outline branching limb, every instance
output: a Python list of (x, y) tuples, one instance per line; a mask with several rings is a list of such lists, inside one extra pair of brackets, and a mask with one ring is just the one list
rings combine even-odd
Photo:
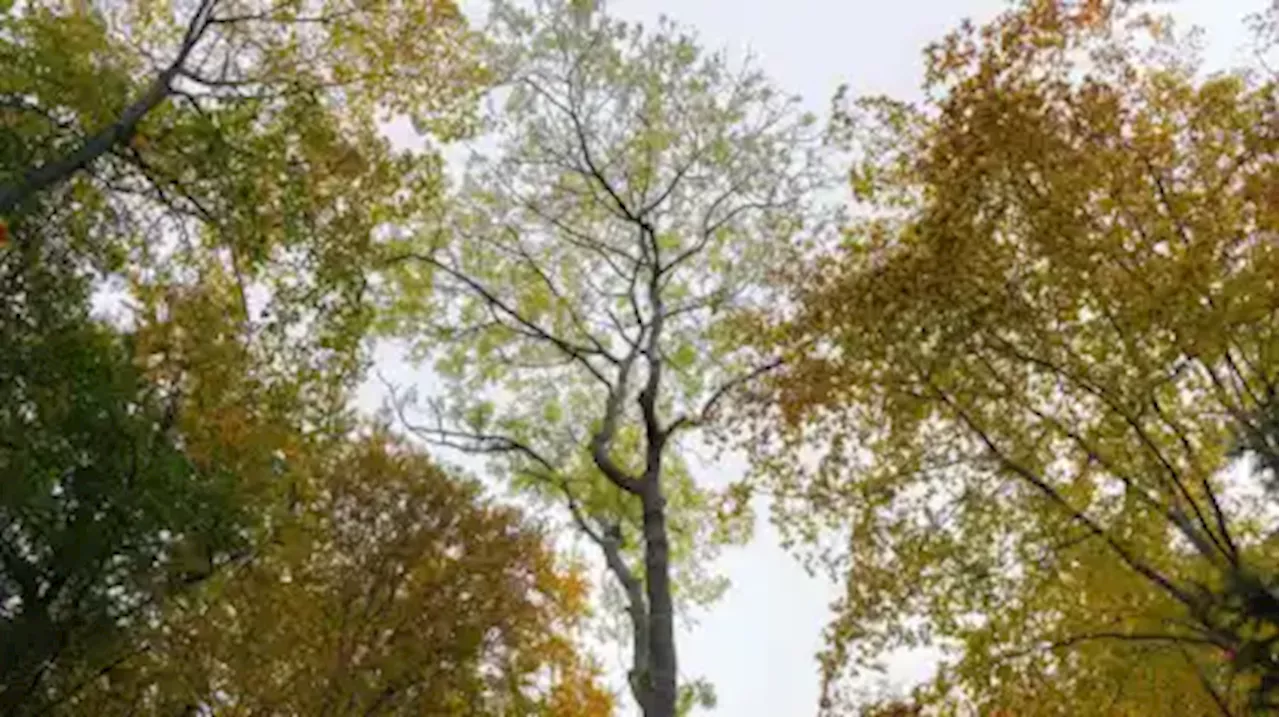
[(590, 360), (593, 355), (614, 363), (618, 361), (613, 356), (594, 347), (573, 343), (555, 335), (529, 319), (483, 284), (430, 254), (412, 252), (391, 258), (389, 263), (411, 260), (419, 261), (438, 269), (465, 286), (494, 312), (513, 321), (529, 337), (552, 345), (573, 358), (595, 378), (608, 387), (612, 384)]
[(398, 397), (394, 387), (379, 375), (380, 380), (391, 394), (390, 405), (400, 423), (409, 431), (428, 443), (473, 454), (517, 453), (524, 456), (546, 470), (555, 473), (555, 464), (526, 443), (505, 435), (487, 433), (480, 431), (463, 431), (447, 428), (439, 412), (435, 411), (435, 425), (423, 425), (410, 420), (405, 411), (406, 400)]
[(652, 266), (648, 284), (650, 323), (647, 345), (644, 351), (648, 369), (645, 385), (638, 397), (646, 436), (646, 454), (645, 481), (652, 486), (656, 485), (661, 472), (661, 463), (669, 433), (663, 429), (658, 412), (658, 403), (664, 360), (660, 350), (660, 339), (666, 317), (660, 283), (661, 278), (659, 248), (653, 233), (648, 231)]
[(1225, 699), (1213, 685), (1203, 668), (1191, 655), (1181, 643), (1178, 648), (1185, 660), (1196, 672), (1199, 682), (1213, 701), (1219, 712), (1224, 717), (1230, 717), (1233, 713)]
[(636, 478), (630, 475), (615, 462), (610, 453), (612, 443), (617, 432), (628, 387), (630, 373), (639, 352), (637, 343), (622, 362), (618, 370), (618, 379), (611, 387), (606, 401), (605, 414), (600, 428), (592, 437), (590, 444), (593, 461), (605, 476), (618, 487), (631, 494), (639, 494), (641, 488)]
[(779, 368), (784, 361), (780, 358), (775, 358), (755, 368), (748, 372), (727, 380), (715, 389), (696, 414), (692, 415), (687, 414), (679, 416), (664, 430), (668, 435), (683, 428), (701, 425), (711, 420), (718, 404), (727, 395), (736, 389), (753, 381)]
[[(583, 511), (566, 478), (561, 475), (552, 461), (528, 444), (507, 436), (474, 431), (462, 431), (446, 428), (442, 418), (437, 412), (435, 426), (426, 426), (410, 421), (404, 410), (404, 401), (397, 399), (394, 388), (383, 378), (383, 383), (392, 394), (391, 405), (401, 423), (411, 432), (431, 444), (455, 449), (475, 454), (516, 453), (533, 462), (538, 467), (528, 473), (556, 488), (563, 494), (575, 525), (601, 549), (610, 570), (618, 580), (627, 595), (629, 615), (633, 625), (634, 649), (634, 664), (633, 675), (643, 674), (648, 665), (648, 620), (643, 584), (626, 563), (621, 551), (620, 541), (608, 532), (594, 528)], [(642, 682), (633, 677), (633, 689), (638, 689)], [(636, 697), (643, 702), (643, 697), (638, 691)]]
[(1103, 631), (1083, 634), (1052, 642), (1033, 648), (1011, 652), (1001, 655), (997, 659), (1002, 661), (1025, 656), (1038, 652), (1064, 650), (1083, 643), (1100, 640), (1112, 640), (1124, 642), (1147, 643), (1164, 643), (1181, 647), (1185, 645), (1206, 646), (1218, 646), (1214, 641), (1192, 635), (1180, 635), (1169, 633), (1131, 633)]
[(1188, 608), (1195, 609), (1199, 602), (1190, 594), (1176, 585), (1167, 577), (1141, 560), (1131, 551), (1120, 543), (1094, 520), (1071, 504), (1060, 492), (1034, 471), (1011, 458), (999, 448), (991, 437), (971, 415), (957, 404), (951, 396), (930, 383), (931, 390), (980, 440), (1001, 466), (1024, 480), (1060, 508), (1075, 522), (1105, 542), (1108, 546), (1125, 564)]
[(118, 120), (90, 137), (70, 154), (29, 171), (13, 183), (0, 186), (0, 216), (8, 215), (33, 196), (62, 182), (94, 162), (114, 147), (127, 141), (132, 137), (143, 118), (159, 105), (171, 94), (173, 80), (183, 71), (183, 66), (208, 29), (213, 10), (219, 0), (202, 0), (188, 24), (176, 57), (152, 82), (145, 92), (125, 109)]
[(565, 478), (547, 474), (539, 477), (557, 486), (565, 497), (573, 520), (577, 527), (601, 549), (608, 568), (624, 590), (627, 602), (627, 612), (632, 625), (633, 658), (628, 677), (634, 697), (641, 706), (648, 704), (649, 694), (646, 677), (649, 664), (649, 622), (643, 584), (627, 564), (622, 554), (620, 536), (608, 530), (597, 530), (593, 528)]

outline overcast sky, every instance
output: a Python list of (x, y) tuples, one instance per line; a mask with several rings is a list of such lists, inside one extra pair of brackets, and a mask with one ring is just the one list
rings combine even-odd
[[(979, 21), (989, 18), (1006, 5), (998, 0), (905, 0), (864, 2), (811, 0), (714, 2), (710, 0), (613, 0), (610, 12), (651, 26), (661, 13), (696, 29), (708, 48), (727, 47), (737, 53), (749, 48), (780, 88), (801, 95), (815, 112), (824, 112), (836, 87), (847, 82), (854, 93), (886, 93), (905, 98), (917, 97), (921, 74), (921, 48), (966, 17)], [(679, 637), (681, 672), (685, 678), (701, 676), (713, 681), (720, 701), (714, 715), (772, 717), (815, 714), (818, 686), (814, 658), (835, 589), (821, 580), (810, 579), (777, 545), (776, 535), (762, 516), (752, 545), (727, 553), (719, 565), (734, 583), (723, 600), (702, 616), (697, 626)], [(1247, 39), (1241, 22), (1246, 14), (1262, 9), (1266, 0), (1194, 0), (1170, 6), (1180, 21), (1205, 26), (1207, 63), (1219, 67), (1240, 59), (1235, 50)], [(384, 349), (378, 352), (377, 368), (395, 384), (411, 385), (419, 374)], [(905, 656), (895, 662), (890, 676), (900, 683), (929, 674), (928, 658)], [(704, 475), (717, 483), (738, 477), (742, 465), (703, 466)], [(361, 394), (361, 404), (371, 408), (381, 402), (381, 388), (371, 384)], [(616, 669), (625, 656), (611, 649), (605, 656)], [(632, 714), (629, 694), (623, 692), (621, 714)], [(475, 2), (464, 2), (464, 7), (483, 6)]]

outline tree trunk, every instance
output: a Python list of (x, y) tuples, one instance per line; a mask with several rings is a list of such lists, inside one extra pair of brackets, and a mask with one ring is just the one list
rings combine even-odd
[(674, 717), (677, 693), (677, 670), (673, 612), (669, 568), (669, 548), (665, 518), (665, 500), (658, 480), (649, 480), (642, 494), (647, 598), (649, 613), (649, 662), (650, 698), (645, 708), (645, 717)]

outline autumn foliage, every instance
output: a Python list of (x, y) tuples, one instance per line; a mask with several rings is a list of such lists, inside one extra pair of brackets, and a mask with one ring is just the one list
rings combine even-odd
[[(1275, 700), (1276, 533), (1252, 479), (1233, 467), (1231, 448), (1238, 435), (1265, 435), (1277, 381), (1277, 122), (1275, 75), (1248, 71), (1203, 76), (1163, 22), (1122, 4), (1028, 2), (984, 27), (965, 26), (928, 50), (928, 100), (919, 106), (878, 98), (848, 102), (835, 131), (860, 157), (851, 175), (853, 193), (870, 211), (849, 226), (842, 245), (795, 276), (798, 311), (773, 334), (792, 357), (773, 394), (781, 424), (763, 426), (764, 437), (790, 450), (760, 455), (761, 472), (780, 495), (780, 521), (798, 534), (840, 524), (849, 533), (837, 563), (848, 580), (822, 659), (829, 706), (839, 705), (842, 675), (871, 663), (886, 647), (934, 643), (958, 650), (924, 695), (957, 711), (1069, 714), (1137, 711), (1206, 713)], [(818, 463), (787, 457), (821, 446)], [(1274, 438), (1262, 457), (1274, 467)]]
[[(1273, 714), (1277, 703), (1278, 239), (1276, 4), (1254, 18), (1258, 64), (1210, 72), (1160, 8), (1129, 0), (1021, 0), (985, 23), (966, 22), (926, 49), (922, 100), (837, 94), (828, 128), (758, 69), (665, 18), (649, 29), (581, 0), (494, 1), (481, 29), (451, 0), (0, 0), (0, 715), (526, 715), (530, 717), (678, 716), (716, 705), (715, 687), (679, 660), (686, 617), (728, 591), (715, 558), (751, 537), (754, 508), (767, 498), (785, 547), (841, 585), (816, 663), (824, 716)], [(375, 360), (400, 347), (422, 374), (416, 391), (394, 386), (376, 417), (355, 408)], [(922, 684), (871, 691), (888, 655), (925, 646), (937, 669)], [(751, 474), (727, 485), (721, 468), (702, 449), (737, 446), (750, 458)], [(446, 142), (467, 141), (470, 161), (446, 174)]]
[(481, 711), (515, 714), (607, 714), (613, 701), (577, 640), (589, 607), (583, 575), (557, 558), (538, 527), (384, 434), (367, 437), (346, 406), (363, 364), (366, 274), (376, 263), (378, 225), (439, 202), (437, 154), (394, 150), (378, 132), (378, 120), (390, 108), (440, 138), (462, 134), (484, 74), (472, 58), (473, 38), (455, 5), (443, 3), (268, 3), (204, 0), (194, 3), (0, 3), (0, 279), (6, 291), (0, 325), (2, 413), (0, 528), (0, 712), (6, 714), (175, 713), (436, 714)]
[(101, 692), (86, 691), (77, 698), (78, 708), (164, 714), (180, 705), (212, 704), (229, 714), (285, 713), (292, 714), (437, 714), (604, 715), (611, 711), (612, 696), (597, 685), (595, 667), (575, 648), (575, 636), (587, 609), (587, 587), (579, 571), (556, 558), (541, 534), (514, 510), (486, 504), (475, 485), (446, 476), (428, 460), (379, 432), (366, 438), (310, 454), (281, 469), (299, 484), (290, 516), (272, 529), (272, 540), (251, 559), (215, 577), (194, 599), (177, 601), (163, 618), (163, 626), (146, 640), (146, 651), (117, 665), (100, 679)]

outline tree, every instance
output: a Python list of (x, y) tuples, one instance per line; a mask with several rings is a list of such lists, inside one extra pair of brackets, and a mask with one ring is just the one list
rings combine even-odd
[(290, 470), (303, 476), (298, 503), (259, 558), (211, 580), (201, 599), (172, 604), (160, 628), (148, 635), (147, 649), (122, 661), (66, 705), (70, 713), (169, 714), (207, 707), (229, 715), (265, 713), (361, 715), (422, 714), (605, 715), (612, 711), (612, 697), (597, 686), (595, 668), (575, 649), (575, 632), (587, 609), (585, 583), (579, 571), (558, 561), (542, 533), (513, 509), (494, 506), (482, 498), (477, 484), (448, 477), (426, 459), (379, 431), (297, 456)]
[(347, 431), (342, 375), (314, 374), (307, 364), (284, 371), (263, 346), (244, 341), (234, 278), (209, 274), (200, 289), (139, 294), (138, 326), (126, 332), (90, 315), (83, 296), (90, 282), (71, 267), (42, 264), (22, 273), (3, 273), (8, 297), (0, 337), (5, 408), (1, 415), (6, 439), (0, 450), (5, 489), (0, 496), (0, 587), (4, 592), (4, 651), (0, 669), (0, 706), (5, 714), (44, 714), (68, 702), (86, 683), (146, 647), (145, 636), (175, 598), (197, 599), (192, 593), (220, 572), (256, 559), (297, 497), (304, 476), (288, 468), (287, 457), (304, 455)]
[(213, 564), (230, 559), (248, 546), (240, 530), (247, 525), (226, 473), (193, 464), (178, 438), (180, 415), (172, 397), (159, 390), (136, 363), (133, 338), (89, 317), (82, 295), (86, 283), (60, 266), (45, 266), (20, 274), (0, 268), (6, 300), (0, 317), (0, 507), (0, 714), (36, 714), (59, 696), (73, 674), (108, 661), (130, 630), (145, 622), (165, 596), (184, 588), (195, 576), (180, 559), (197, 551)]
[(95, 4), (49, 2), (7, 8), (0, 30), (0, 120), (10, 132), (0, 146), (0, 213), (10, 240), (1, 251), (24, 254), (27, 264), (69, 260), (103, 284), (124, 280), (134, 289), (198, 285), (210, 271), (235, 277), (245, 334), (321, 371), (356, 373), (360, 339), (369, 317), (364, 284), (380, 225), (436, 201), (440, 164), (433, 145), (422, 151), (394, 150), (378, 130), (379, 118), (393, 114), (410, 116), (421, 130), (443, 140), (465, 131), (483, 75), (475, 63), (471, 36), (455, 6), (448, 2), (402, 5), (385, 2), (267, 3), (209, 0), (185, 8), (150, 2), (118, 4), (108, 1)]
[[(206, 0), (178, 8), (159, 2), (97, 3), (8, 3), (0, 17), (0, 119), (6, 131), (0, 142), (0, 218), (7, 240), (0, 249), (16, 272), (45, 264), (64, 264), (91, 281), (91, 290), (115, 290), (121, 320), (137, 322), (130, 299), (156, 306), (173, 290), (192, 298), (201, 285), (233, 278), (238, 300), (234, 306), (243, 339), (279, 370), (343, 377), (343, 389), (359, 378), (360, 342), (369, 319), (364, 275), (376, 251), (379, 227), (437, 201), (440, 166), (435, 144), (422, 151), (394, 150), (379, 132), (379, 119), (404, 114), (435, 140), (465, 133), (484, 74), (474, 61), (473, 38), (453, 3), (328, 2), (316, 4)], [(315, 400), (327, 411), (333, 396)]]
[[(327, 109), (342, 106), (346, 130), (366, 133), (379, 103), (384, 110), (406, 113), (423, 126), (446, 127), (440, 111), (448, 108), (451, 96), (466, 95), (474, 69), (465, 55), (465, 26), (455, 5), (447, 1), (405, 5), (385, 1), (260, 3), (250, 0), (200, 0), (185, 8), (161, 2), (80, 4), (46, 2), (4, 6), (4, 52), (7, 66), (2, 87), (7, 124), (44, 133), (44, 143), (18, 142), (10, 147), (24, 154), (0, 175), (0, 217), (21, 214), (27, 203), (97, 169), (95, 165), (122, 162), (147, 174), (146, 146), (176, 128), (154, 117), (175, 110), (169, 103), (176, 98), (197, 115), (217, 110), (200, 128), (206, 136), (225, 128), (218, 118), (229, 105), (269, 116), (300, 98)], [(161, 177), (169, 182), (190, 177)], [(187, 152), (206, 149), (198, 144)]]
[[(394, 151), (376, 130), (383, 113), (409, 114), (423, 130), (443, 139), (463, 130), (482, 74), (470, 59), (471, 36), (451, 3), (262, 3), (208, 0), (196, 3), (0, 3), (0, 279), (6, 291), (0, 340), (11, 441), (3, 448), (6, 629), (3, 701), (36, 712), (136, 647), (137, 633), (174, 594), (186, 593), (227, 565), (251, 558), (290, 488), (276, 472), (278, 456), (344, 430), (345, 399), (362, 366), (361, 339), (368, 317), (364, 283), (380, 224), (438, 199), (436, 153)], [(90, 304), (106, 290), (112, 321), (90, 318)]]
[[(850, 175), (854, 194), (870, 208), (837, 249), (795, 272), (795, 314), (756, 332), (789, 359), (770, 392), (778, 410), (758, 410), (761, 473), (776, 494), (781, 524), (795, 538), (809, 540), (846, 584), (822, 659), (826, 708), (836, 710), (848, 699), (843, 676), (870, 666), (884, 649), (932, 643), (951, 650), (935, 683), (922, 687), (916, 698), (959, 712), (1035, 714), (1127, 713), (1238, 714), (1276, 703), (1276, 530), (1274, 514), (1231, 460), (1240, 435), (1274, 466), (1273, 398), (1277, 379), (1277, 124), (1275, 71), (1240, 71), (1204, 76), (1166, 21), (1142, 15), (1125, 3), (1030, 0), (980, 29), (967, 24), (927, 51), (927, 101), (918, 106), (878, 97), (848, 105), (839, 131), (861, 157)], [(846, 548), (830, 550), (833, 530)]]
[[(664, 20), (652, 34), (581, 5), (539, 4), (528, 12), (500, 3), (492, 9), (490, 66), (504, 83), (488, 125), (496, 151), (477, 150), (451, 211), (407, 229), (389, 267), (388, 330), (411, 339), (422, 357), (432, 358), (447, 388), (425, 419), (403, 404), (402, 416), (415, 433), (433, 443), (494, 457), (496, 473), (529, 495), (567, 508), (577, 529), (599, 548), (621, 595), (631, 632), (630, 690), (646, 715), (672, 715), (680, 702), (674, 630), (676, 604), (708, 600), (723, 586), (701, 573), (718, 544), (745, 537), (746, 516), (729, 508), (727, 497), (692, 480), (681, 454), (679, 440), (714, 419), (720, 400), (776, 365), (734, 345), (725, 329), (732, 315), (770, 300), (768, 272), (786, 259), (792, 242), (812, 231), (807, 211), (818, 168), (813, 124), (751, 68), (733, 70), (723, 55), (703, 53), (693, 38)], [(727, 525), (714, 520), (723, 503)]]

